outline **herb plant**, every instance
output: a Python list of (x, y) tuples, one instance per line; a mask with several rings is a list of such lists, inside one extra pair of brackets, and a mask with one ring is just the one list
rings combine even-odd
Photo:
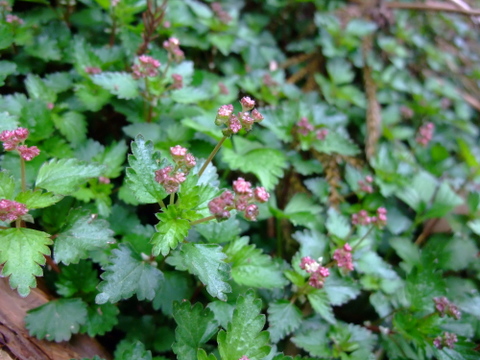
[(480, 211), (478, 126), (479, 90), (477, 11), (408, 2), (379, 2), (294, 0), (240, 1), (113, 0), (21, 1), (1, 0), (0, 5), (0, 139), (4, 151), (0, 158), (0, 273), (23, 298), (40, 282), (54, 299), (29, 311), (24, 323), (32, 337), (63, 343), (79, 332), (99, 339), (117, 360), (137, 359), (262, 360), (311, 359), (478, 359), (480, 328), (479, 259)]

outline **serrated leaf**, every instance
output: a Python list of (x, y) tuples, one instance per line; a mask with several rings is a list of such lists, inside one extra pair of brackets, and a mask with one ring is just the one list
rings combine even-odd
[(333, 208), (329, 208), (328, 213), (328, 217), (326, 223), (326, 227), (329, 233), (342, 239), (344, 239), (349, 235), (351, 228), (350, 223), (346, 217), (340, 214)]
[(74, 145), (77, 145), (85, 141), (87, 134), (87, 124), (85, 116), (81, 113), (73, 111), (69, 111), (58, 117), (53, 117), (55, 127), (59, 130), (61, 134), (65, 136), (68, 141)]
[(172, 100), (178, 103), (185, 104), (190, 104), (197, 103), (208, 99), (213, 95), (200, 88), (188, 87), (184, 87), (184, 88), (177, 90), (172, 91), (170, 96)]
[(39, 76), (29, 73), (25, 80), (25, 86), (27, 90), (29, 97), (33, 99), (40, 99), (46, 102), (50, 103), (54, 103), (56, 99), (56, 93), (49, 88)]
[(96, 161), (104, 165), (105, 169), (102, 174), (104, 176), (110, 178), (116, 178), (120, 176), (124, 169), (123, 165), (125, 161), (128, 149), (127, 145), (123, 142), (117, 142), (119, 143), (114, 143), (106, 148), (103, 152), (93, 158)]
[(105, 267), (105, 271), (101, 276), (103, 280), (99, 286), (100, 293), (97, 295), (95, 300), (97, 304), (102, 304), (108, 301), (114, 303), (122, 299), (127, 299), (136, 293), (138, 300), (152, 300), (160, 287), (163, 280), (163, 275), (161, 271), (145, 261), (128, 246), (124, 244), (120, 244), (119, 248), (112, 251), (111, 264)]
[(278, 300), (270, 304), (268, 308), (268, 320), (270, 325), (268, 329), (273, 343), (277, 342), (294, 331), (299, 328), (303, 317), (301, 311), (294, 304), (287, 300)]
[(38, 173), (36, 181), (36, 186), (47, 190), (57, 194), (68, 195), (77, 190), (77, 187), (86, 182), (89, 178), (98, 177), (100, 176), (103, 169), (102, 166), (91, 164), (75, 159), (52, 159), (52, 160), (43, 164)]
[(205, 350), (200, 348), (199, 348), (197, 352), (197, 360), (217, 360), (217, 359), (214, 354), (207, 354)]
[(273, 190), (274, 186), (278, 183), (278, 178), (283, 175), (283, 171), (287, 166), (286, 156), (279, 150), (263, 147), (261, 144), (255, 145), (241, 138), (236, 138), (235, 142), (236, 146), (236, 150), (225, 148), (223, 150), (223, 160), (228, 164), (230, 169), (235, 170), (240, 170), (246, 173), (250, 172), (256, 175), (259, 179), (262, 185), (268, 190)]
[(356, 283), (349, 277), (340, 277), (334, 273), (331, 273), (324, 285), (324, 289), (327, 294), (329, 301), (332, 306), (339, 306), (344, 304), (351, 300), (355, 299), (360, 293), (360, 286)]
[(54, 257), (56, 262), (62, 262), (67, 265), (71, 263), (76, 263), (80, 260), (88, 257), (88, 252), (94, 250), (107, 247), (110, 244), (116, 243), (113, 237), (113, 231), (109, 229), (109, 223), (105, 220), (96, 218), (87, 211), (77, 210), (72, 210), (66, 221), (66, 225), (56, 237), (54, 247)]
[(99, 282), (97, 271), (92, 267), (92, 263), (88, 261), (82, 261), (77, 264), (71, 264), (70, 266), (62, 267), (60, 274), (58, 276), (58, 280), (54, 283), (57, 289), (57, 293), (65, 297), (70, 297), (81, 293), (86, 294), (96, 292), (96, 288)]
[(18, 116), (14, 115), (10, 115), (9, 113), (4, 111), (5, 112), (0, 112), (0, 132), (4, 131), (5, 130), (13, 130), (19, 127)]
[(169, 264), (175, 266), (177, 270), (187, 270), (192, 274), (198, 276), (201, 282), (205, 285), (207, 290), (210, 295), (224, 301), (228, 300), (226, 294), (231, 292), (231, 287), (228, 282), (230, 275), (230, 266), (224, 262), (227, 256), (222, 251), (222, 247), (211, 244), (198, 244), (184, 243), (178, 252), (174, 252), (167, 260)]
[(238, 297), (232, 320), (227, 327), (227, 331), (221, 330), (218, 334), (217, 339), (219, 352), (222, 360), (239, 360), (243, 355), (252, 360), (259, 360), (268, 355), (270, 351), (269, 342), (269, 333), (262, 330), (265, 324), (265, 315), (261, 314), (262, 301), (256, 297), (254, 292), (250, 290), (243, 296)]
[(146, 350), (145, 346), (142, 342), (138, 341), (130, 340), (123, 340), (117, 347), (115, 354), (115, 360), (152, 360), (152, 355), (150, 350)]
[(10, 228), (8, 229), (0, 230), (0, 262), (3, 266), (0, 276), (5, 277), (10, 276), (9, 281), (10, 285), (13, 289), (17, 289), (18, 293), (23, 297), (27, 296), (30, 292), (30, 288), (36, 287), (36, 281), (35, 276), (42, 276), (43, 272), (40, 265), (44, 265), (46, 261), (44, 255), (50, 255), (50, 250), (47, 246), (52, 244), (52, 241), (47, 233), (31, 229), (23, 228)]
[(173, 305), (175, 301), (181, 301), (190, 298), (194, 290), (190, 280), (191, 277), (186, 273), (170, 271), (166, 271), (164, 274), (164, 280), (161, 285), (161, 287), (157, 292), (155, 297), (153, 300), (152, 305), (155, 310), (161, 309), (161, 310), (165, 315), (172, 316), (173, 312)]
[(33, 209), (44, 208), (52, 205), (58, 202), (63, 199), (63, 195), (58, 195), (48, 192), (43, 192), (40, 190), (35, 191), (27, 190), (26, 192), (22, 192), (16, 195), (15, 201), (25, 204), (28, 209)]
[(174, 306), (173, 316), (177, 324), (175, 332), (175, 342), (171, 347), (179, 360), (187, 360), (194, 359), (198, 349), (203, 344), (207, 342), (218, 330), (218, 323), (215, 321), (213, 313), (208, 308), (204, 309), (200, 303), (197, 303), (192, 307), (189, 301), (180, 303), (176, 302)]
[(327, 293), (324, 289), (316, 289), (306, 295), (312, 307), (315, 311), (317, 313), (330, 323), (335, 324), (336, 320), (333, 313)]
[(327, 336), (328, 327), (322, 326), (317, 329), (307, 330), (306, 332), (296, 335), (291, 339), (294, 344), (299, 347), (305, 350), (312, 356), (323, 358), (332, 358), (332, 353), (328, 341), (328, 334)]
[(92, 338), (98, 335), (103, 335), (107, 332), (111, 331), (114, 326), (118, 323), (117, 315), (120, 313), (118, 307), (113, 304), (109, 303), (104, 304), (100, 305), (93, 304), (88, 306), (87, 311), (87, 317), (85, 323), (81, 326), (80, 331), (82, 333), (86, 333)]
[(423, 214), (422, 218), (440, 218), (446, 215), (456, 207), (464, 203), (463, 199), (453, 191), (449, 185), (444, 181), (440, 186), (437, 191), (431, 207), (425, 214)]
[(127, 168), (126, 177), (128, 186), (134, 193), (138, 201), (142, 203), (156, 203), (166, 197), (167, 193), (159, 183), (155, 181), (155, 171), (160, 168), (160, 161), (158, 153), (154, 151), (153, 143), (151, 141), (147, 141), (139, 134), (131, 144), (132, 154), (128, 156), (128, 162), (131, 168)]
[(168, 255), (171, 249), (175, 249), (179, 243), (183, 241), (187, 235), (191, 226), (188, 220), (181, 218), (181, 213), (175, 205), (169, 205), (164, 213), (157, 213), (156, 215), (160, 222), (155, 227), (157, 232), (154, 233), (150, 241), (153, 246), (152, 252), (155, 257), (161, 253), (164, 256)]
[(292, 198), (284, 209), (284, 213), (288, 218), (294, 225), (301, 225), (309, 227), (313, 227), (318, 220), (318, 215), (322, 209), (320, 206), (316, 205), (312, 198), (306, 194), (302, 193), (296, 193)]
[(323, 256), (325, 249), (329, 241), (327, 237), (322, 233), (318, 231), (314, 230), (305, 230), (301, 232), (299, 231), (295, 232), (292, 236), (300, 245), (300, 254), (302, 257), (309, 256), (314, 259), (318, 259), (319, 257)]
[(4, 61), (0, 61), (0, 86), (3, 86), (5, 83), (5, 79), (10, 75), (16, 72), (17, 66), (14, 62), (6, 61), (2, 60)]
[(271, 257), (263, 253), (261, 249), (256, 249), (255, 245), (248, 245), (249, 240), (248, 237), (243, 237), (231, 243), (225, 248), (225, 252), (228, 256), (228, 260), (231, 264), (231, 274), (234, 281), (241, 285), (250, 286), (260, 288), (280, 288), (286, 285), (286, 280), (283, 276), (282, 272), (278, 263), (273, 262)]
[(81, 325), (86, 321), (87, 315), (87, 305), (80, 299), (62, 299), (51, 301), (37, 308), (28, 311), (25, 320), (26, 326), (32, 336), (42, 339), (53, 340), (57, 342), (66, 341), (70, 339), (72, 335), (78, 332)]
[(210, 243), (226, 243), (230, 242), (234, 240), (239, 236), (241, 231), (239, 221), (233, 216), (228, 219), (228, 220), (220, 222), (213, 221), (196, 225), (194, 228), (201, 235)]
[(103, 73), (91, 76), (92, 81), (120, 99), (132, 99), (139, 96), (138, 85), (137, 81), (133, 79), (132, 75), (128, 73), (122, 72), (103, 72)]
[(15, 183), (14, 178), (10, 176), (8, 172), (4, 170), (3, 170), (1, 171), (0, 172), (0, 198), (5, 199), (13, 199), (15, 187)]
[(355, 144), (349, 139), (336, 132), (330, 132), (324, 140), (317, 140), (313, 142), (313, 146), (316, 151), (323, 153), (330, 154), (335, 153), (346, 156), (353, 156), (357, 155), (360, 151), (357, 145)]

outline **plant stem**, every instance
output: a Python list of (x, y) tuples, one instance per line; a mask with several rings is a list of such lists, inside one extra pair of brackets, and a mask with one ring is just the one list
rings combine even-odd
[(169, 205), (173, 205), (174, 203), (175, 193), (171, 193), (170, 196), (170, 198)]
[(281, 219), (277, 219), (276, 224), (276, 231), (277, 249), (277, 254), (278, 258), (282, 258), (283, 254), (282, 237)]
[(27, 190), (26, 185), (26, 174), (25, 165), (25, 161), (20, 155), (20, 160), (21, 178), (21, 184), (22, 192), (24, 192)]
[(215, 217), (216, 216), (212, 215), (207, 217), (194, 221), (189, 224), (192, 225), (192, 226), (198, 224), (209, 221), (215, 219)]
[(162, 209), (166, 209), (166, 206), (164, 202), (162, 201), (164, 200), (159, 200), (158, 202)]
[(355, 252), (353, 251), (358, 248), (360, 244), (364, 241), (374, 228), (376, 226), (372, 225), (370, 228), (365, 234), (359, 241), (354, 247), (353, 245), (351, 252)]
[(198, 173), (198, 176), (201, 177), (201, 176), (210, 162), (211, 162), (213, 158), (219, 150), (223, 143), (227, 138), (228, 137), (224, 136), (215, 147), (207, 159)]
[(112, 22), (112, 27), (109, 42), (109, 46), (110, 48), (114, 46), (115, 42), (116, 30), (116, 24), (117, 20), (115, 14), (112, 14), (113, 21)]

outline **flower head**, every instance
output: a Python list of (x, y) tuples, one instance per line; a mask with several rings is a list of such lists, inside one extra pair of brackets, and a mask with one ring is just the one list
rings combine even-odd
[(132, 70), (133, 76), (136, 79), (144, 78), (149, 77), (154, 77), (158, 75), (158, 69), (161, 65), (160, 62), (152, 57), (145, 55), (140, 55), (138, 58), (138, 62), (132, 66)]
[(308, 136), (307, 135), (314, 130), (314, 126), (310, 123), (306, 117), (302, 117), (296, 124), (297, 130), (298, 133), (304, 136)]
[(434, 129), (435, 127), (433, 123), (429, 122), (422, 126), (421, 126), (418, 132), (416, 140), (420, 145), (425, 146), (430, 142), (433, 136)]
[(349, 271), (353, 271), (354, 269), (351, 252), (352, 250), (351, 246), (347, 243), (341, 248), (340, 249), (336, 249), (333, 255), (333, 258), (336, 262), (338, 267), (344, 268)]
[(445, 332), (440, 336), (436, 337), (433, 342), (434, 346), (439, 349), (446, 347), (453, 349), (456, 342), (458, 342), (458, 338), (457, 338), (456, 334), (451, 333), (447, 332)]
[(457, 306), (449, 301), (446, 297), (434, 297), (433, 300), (435, 304), (435, 308), (441, 317), (447, 316), (452, 317), (458, 320), (461, 318), (461, 313)]
[(4, 199), (0, 199), (0, 221), (11, 222), (16, 220), (27, 213), (28, 211), (27, 207), (23, 204), (15, 201)]
[(255, 106), (255, 101), (253, 100), (249, 97), (243, 97), (240, 101), (240, 102), (242, 106), (242, 111), (244, 112), (252, 110)]
[(178, 63), (182, 61), (185, 57), (184, 52), (180, 49), (179, 44), (180, 46), (180, 42), (176, 37), (172, 37), (162, 43), (165, 50), (167, 50), (169, 59), (170, 59)]
[(172, 89), (181, 89), (183, 86), (183, 78), (181, 75), (177, 74), (172, 74), (172, 78), (173, 82), (172, 85)]
[(24, 145), (21, 145), (17, 147), (18, 152), (19, 150), (20, 155), (23, 159), (27, 161), (31, 161), (34, 158), (39, 155), (40, 151), (36, 146), (34, 146), (28, 147)]

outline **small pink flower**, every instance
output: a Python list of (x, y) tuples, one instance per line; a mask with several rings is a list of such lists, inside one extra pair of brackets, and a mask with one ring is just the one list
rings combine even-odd
[(242, 125), (237, 116), (233, 115), (231, 116), (230, 117), (228, 123), (228, 128), (233, 134), (237, 133), (242, 129)]
[(234, 197), (232, 193), (227, 190), (220, 196), (211, 200), (208, 204), (209, 209), (210, 213), (216, 217), (217, 221), (227, 220), (230, 216), (230, 212)]
[(433, 123), (429, 122), (428, 122), (419, 129), (416, 140), (420, 145), (425, 146), (430, 142), (433, 136), (434, 129), (435, 127)]
[(99, 74), (103, 71), (100, 68), (96, 67), (85, 67), (84, 70), (87, 74), (92, 74), (90, 75)]
[(387, 221), (387, 211), (385, 208), (381, 207), (380, 206), (377, 210), (376, 224), (380, 227), (384, 227), (386, 225)]
[(226, 84), (220, 83), (218, 84), (219, 88), (220, 94), (224, 95), (228, 95), (229, 94), (229, 90), (228, 89), (225, 85)]
[(240, 177), (237, 180), (233, 181), (233, 188), (236, 194), (246, 194), (250, 195), (252, 192), (252, 184), (244, 179)]
[(258, 110), (254, 109), (251, 113), (251, 115), (255, 122), (261, 122), (264, 118), (264, 117)]
[(27, 161), (31, 161), (34, 158), (39, 155), (40, 151), (36, 146), (28, 147), (24, 145), (20, 145), (22, 146), (18, 146), (17, 149), (19, 151), (20, 155), (23, 159)]
[(161, 65), (160, 62), (152, 57), (145, 55), (140, 55), (138, 58), (138, 63), (134, 64), (132, 67), (133, 78), (137, 79), (149, 77), (154, 77), (158, 75), (158, 69)]
[(245, 355), (242, 356), (242, 357), (237, 360), (251, 360)]
[(317, 130), (316, 134), (316, 138), (319, 140), (325, 140), (326, 136), (327, 138), (328, 133), (328, 129), (321, 129)]
[(347, 243), (340, 249), (336, 249), (334, 253), (333, 258), (337, 263), (337, 267), (342, 267), (349, 271), (353, 271), (354, 269), (351, 252), (352, 250), (351, 246)]
[(172, 89), (181, 89), (183, 86), (183, 78), (181, 75), (177, 74), (172, 74), (173, 83), (172, 84)]
[(224, 124), (228, 121), (234, 110), (233, 105), (229, 104), (230, 105), (223, 105), (218, 109), (217, 114), (215, 121), (215, 124), (218, 126)]
[(9, 14), (7, 14), (5, 18), (6, 22), (9, 23), (17, 25), (20, 25), (24, 23), (24, 21), (22, 19), (15, 15)]
[(111, 180), (108, 177), (100, 176), (98, 179), (100, 183), (106, 184), (110, 184)]
[(452, 303), (445, 297), (436, 297), (434, 298), (433, 298), (435, 305), (435, 307), (441, 317), (447, 316), (452, 317), (458, 320), (461, 318), (461, 313), (457, 306)]
[(245, 218), (248, 220), (252, 221), (256, 221), (259, 211), (257, 205), (253, 204), (251, 204), (247, 206), (245, 210)]
[(306, 117), (302, 117), (297, 123), (296, 125), (298, 133), (304, 136), (306, 136), (315, 129), (313, 125), (309, 123), (308, 119)]
[(185, 148), (179, 145), (177, 145), (175, 146), (170, 148), (170, 152), (173, 158), (182, 158), (186, 155), (188, 150)]
[(320, 265), (320, 264), (307, 255), (306, 257), (302, 257), (300, 264), (300, 268), (304, 270), (309, 273), (313, 273), (317, 271), (319, 269)]
[(185, 157), (184, 162), (187, 168), (193, 168), (196, 164), (196, 160), (194, 156), (191, 154), (189, 153), (185, 155)]
[(352, 223), (354, 225), (368, 225), (372, 223), (372, 219), (368, 214), (366, 210), (362, 210), (357, 213), (352, 215), (352, 219), (351, 217)]
[(0, 199), (0, 221), (10, 222), (14, 221), (26, 214), (28, 210), (24, 204), (15, 201), (4, 199)]
[(184, 53), (179, 47), (180, 43), (178, 39), (173, 37), (172, 37), (163, 42), (163, 48), (167, 50), (169, 58), (176, 62), (181, 62), (184, 58)]
[(232, 19), (230, 15), (225, 11), (223, 9), (220, 3), (216, 2), (215, 2), (211, 4), (211, 7), (213, 11), (221, 23), (228, 24)]
[(440, 336), (436, 337), (433, 342), (434, 346), (439, 349), (446, 347), (453, 349), (456, 342), (458, 342), (458, 338), (457, 338), (456, 334), (451, 333), (447, 332), (445, 332)]
[(263, 203), (267, 202), (270, 196), (269, 194), (264, 187), (257, 187), (256, 189), (255, 187), (254, 194), (255, 198), (258, 202)]
[(240, 101), (240, 102), (242, 106), (242, 110), (243, 112), (252, 110), (255, 106), (255, 101), (253, 100), (249, 97), (243, 97)]

